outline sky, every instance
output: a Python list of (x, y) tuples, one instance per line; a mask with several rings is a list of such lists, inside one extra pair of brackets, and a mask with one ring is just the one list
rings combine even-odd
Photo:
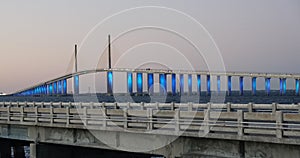
[[(261, 72), (299, 73), (300, 45), (300, 0), (254, 0), (250, 1), (236, 0), (205, 0), (175, 1), (156, 0), (152, 1), (136, 0), (119, 0), (105, 1), (91, 0), (87, 1), (77, 0), (67, 0), (37, 1), (33, 0), (21, 1), (12, 0), (10, 1), (2, 1), (0, 7), (0, 91), (8, 93), (63, 75), (71, 71), (69, 67), (72, 61), (74, 50), (74, 43), (79, 45), (79, 70), (93, 69), (97, 67), (105, 67), (107, 37), (109, 33), (115, 41), (113, 45), (113, 66), (138, 68), (153, 62), (160, 63), (172, 69), (185, 69), (190, 67), (199, 70), (203, 67), (213, 66), (220, 63), (226, 71)], [(204, 54), (199, 55), (187, 40), (183, 40), (179, 35), (183, 35), (196, 44)], [(156, 26), (156, 28), (145, 28), (140, 30), (128, 31), (138, 26)], [(212, 53), (205, 54), (205, 51), (219, 53), (218, 59), (213, 59)], [(175, 30), (175, 34), (169, 30)], [(210, 61), (207, 65), (206, 61)]]

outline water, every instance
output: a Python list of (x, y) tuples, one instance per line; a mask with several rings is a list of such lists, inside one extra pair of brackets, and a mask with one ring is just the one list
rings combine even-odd
[(293, 91), (287, 91), (287, 94), (284, 96), (280, 96), (278, 91), (271, 91), (271, 94), (268, 96), (266, 96), (265, 91), (257, 91), (257, 96), (252, 96), (250, 91), (244, 91), (244, 95), (240, 96), (238, 91), (234, 91), (236, 92), (232, 92), (232, 96), (226, 96), (225, 94), (221, 95), (216, 95), (216, 97), (207, 96), (205, 92), (201, 93), (200, 97), (196, 94), (190, 95), (174, 96), (170, 95), (164, 96), (157, 95), (151, 96), (146, 95), (138, 96), (132, 95), (134, 96), (129, 96), (125, 94), (114, 94), (114, 96), (109, 96), (105, 94), (100, 94), (94, 95), (88, 94), (84, 94), (76, 96), (71, 95), (59, 96), (0, 96), (0, 102), (10, 102), (8, 101), (17, 102), (15, 101), (23, 102), (27, 101), (28, 102), (86, 102), (138, 102), (136, 103), (143, 102), (147, 103), (150, 102), (164, 102), (168, 103), (172, 102), (179, 103), (183, 103), (192, 102), (197, 103), (218, 102), (218, 103), (222, 102), (226, 103), (228, 102), (245, 104), (250, 102), (260, 104), (267, 104), (274, 103), (287, 104), (300, 103), (300, 96), (295, 96)]

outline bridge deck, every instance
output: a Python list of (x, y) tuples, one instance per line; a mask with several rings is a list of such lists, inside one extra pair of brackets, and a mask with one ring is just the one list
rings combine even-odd
[(85, 103), (46, 103), (42, 102), (38, 103), (16, 102), (2, 102), (0, 105), (0, 124), (4, 124), (47, 127), (90, 129), (94, 130), (123, 131), (137, 133), (151, 133), (165, 135), (179, 135), (197, 137), (206, 137), (236, 139), (283, 143), (300, 145), (300, 105), (264, 104), (204, 104), (180, 103), (182, 104), (168, 103)]

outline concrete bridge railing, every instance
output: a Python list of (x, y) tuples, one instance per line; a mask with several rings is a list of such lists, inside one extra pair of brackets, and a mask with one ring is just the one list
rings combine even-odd
[(116, 131), (123, 131), (137, 133), (148, 133), (152, 131), (156, 134), (167, 135), (216, 138), (246, 140), (270, 142), (275, 143), (300, 144), (300, 120), (299, 105), (282, 105), (272, 104), (268, 105), (245, 104), (195, 104), (191, 103), (183, 104), (177, 104), (171, 103), (167, 104), (149, 103), (50, 103), (2, 102), (0, 105), (0, 124), (5, 124), (31, 126), (86, 129)]

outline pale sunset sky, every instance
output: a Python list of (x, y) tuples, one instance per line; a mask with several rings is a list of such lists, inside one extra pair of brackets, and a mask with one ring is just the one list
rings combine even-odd
[[(80, 48), (79, 55), (79, 69), (94, 69), (96, 65), (104, 65), (99, 58), (104, 51), (107, 40), (107, 35), (111, 33), (112, 39), (131, 28), (139, 24), (152, 25), (149, 15), (155, 20), (161, 18), (161, 25), (177, 28), (188, 36), (200, 32), (196, 29), (189, 29), (194, 27), (193, 21), (186, 20), (187, 16), (180, 16), (179, 12), (190, 16), (200, 23), (207, 31), (217, 46), (221, 54), (226, 70), (231, 71), (258, 72), (300, 73), (300, 0), (251, 0), (247, 1), (241, 0), (199, 0), (177, 1), (155, 0), (151, 1), (141, 0), (115, 0), (107, 1), (91, 0), (87, 1), (79, 0), (63, 0), (41, 1), (29, 0), (23, 1), (11, 0), (9, 1), (1, 1), (0, 8), (0, 17), (1, 21), (0, 30), (0, 92), (10, 93), (20, 89), (28, 87), (36, 83), (48, 80), (66, 74), (73, 54), (74, 44), (78, 44)], [(172, 57), (181, 59), (180, 55), (174, 53), (178, 50), (183, 54), (189, 50), (182, 42), (173, 40), (178, 37), (162, 33), (161, 40), (165, 38), (172, 47), (167, 47), (162, 44), (152, 43), (139, 47), (134, 45), (134, 40), (141, 41), (147, 38), (155, 38), (150, 30), (140, 33), (136, 32), (133, 37), (126, 36), (112, 47), (121, 58), (117, 61), (113, 59), (114, 65), (124, 66), (130, 62), (129, 67), (137, 67), (144, 62), (132, 58), (136, 57), (140, 59), (145, 57), (145, 61), (159, 60), (160, 63), (167, 64), (172, 62)], [(106, 18), (127, 9), (145, 6), (156, 6), (162, 8), (169, 8), (173, 11), (160, 9), (141, 9), (126, 13), (107, 21), (93, 32), (93, 28)], [(155, 52), (161, 54), (163, 59), (152, 57), (158, 55), (150, 52)], [(176, 69), (180, 69), (181, 65), (173, 65)], [(123, 49), (117, 45), (128, 46)], [(125, 51), (132, 56), (123, 55)], [(203, 61), (201, 60), (194, 56), (194, 60)], [(97, 46), (90, 49), (90, 45)], [(137, 54), (142, 51), (146, 54)], [(150, 45), (156, 45), (155, 49)], [(87, 36), (90, 31), (91, 35)]]

